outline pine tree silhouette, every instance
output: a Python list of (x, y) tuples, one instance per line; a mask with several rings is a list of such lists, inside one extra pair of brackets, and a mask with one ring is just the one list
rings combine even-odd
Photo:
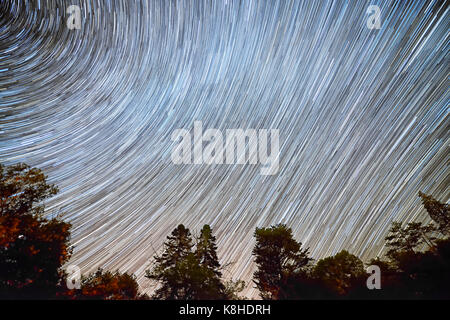
[(187, 277), (186, 272), (192, 269), (191, 265), (196, 263), (192, 261), (194, 257), (192, 250), (193, 246), (191, 232), (181, 224), (167, 237), (167, 240), (164, 244), (164, 249), (163, 254), (154, 256), (154, 266), (151, 270), (147, 270), (146, 277), (153, 280), (158, 281), (161, 285), (155, 292), (153, 297), (157, 299), (186, 299), (190, 298), (191, 286), (190, 281)]
[(212, 231), (209, 225), (204, 225), (197, 240), (196, 254), (200, 264), (204, 269), (205, 281), (202, 286), (203, 291), (208, 294), (203, 298), (224, 298), (225, 287), (221, 280), (222, 274), (220, 270), (221, 266), (217, 254), (216, 238), (212, 235)]
[(215, 275), (216, 275), (220, 278), (222, 274), (220, 270), (220, 264), (217, 255), (216, 237), (212, 235), (211, 229), (209, 225), (204, 225), (199, 236), (197, 245), (196, 252), (201, 264), (206, 267), (213, 271)]

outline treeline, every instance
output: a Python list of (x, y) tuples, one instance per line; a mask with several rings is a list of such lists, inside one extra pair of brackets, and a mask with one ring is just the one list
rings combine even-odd
[[(70, 244), (70, 224), (63, 221), (61, 217), (45, 218), (43, 201), (59, 192), (56, 186), (47, 183), (41, 170), (22, 164), (0, 167), (0, 299), (175, 299), (182, 300), (211, 299), (245, 299), (240, 295), (246, 286), (244, 280), (224, 281), (223, 271), (227, 267), (220, 264), (217, 254), (216, 239), (209, 225), (204, 225), (197, 236), (193, 236), (187, 227), (180, 225), (168, 236), (161, 251), (155, 254), (145, 275), (154, 286), (153, 296), (140, 293), (135, 275), (100, 269), (77, 280), (64, 269), (71, 256), (73, 248)], [(385, 256), (374, 259), (365, 264), (356, 256), (344, 250), (333, 256), (316, 261), (310, 257), (309, 248), (304, 248), (293, 236), (292, 231), (288, 226), (281, 224), (265, 228), (256, 228), (254, 233), (255, 243), (252, 253), (256, 266), (252, 281), (263, 299), (450, 299), (450, 217), (448, 204), (441, 203), (432, 197), (419, 192), (423, 205), (432, 222), (428, 224), (412, 222), (404, 226), (399, 222), (394, 222), (385, 240), (388, 250)], [(366, 266), (378, 266), (380, 273), (380, 289), (369, 290)]]

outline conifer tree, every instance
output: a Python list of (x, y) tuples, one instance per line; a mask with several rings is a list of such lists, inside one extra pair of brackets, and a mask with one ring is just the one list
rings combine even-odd
[(197, 257), (205, 275), (205, 280), (202, 286), (202, 290), (209, 293), (209, 297), (204, 297), (215, 299), (220, 298), (224, 298), (225, 287), (221, 280), (222, 274), (220, 270), (221, 266), (217, 254), (216, 238), (213, 236), (212, 231), (209, 225), (204, 225), (197, 240), (196, 251)]
[(419, 195), (422, 199), (422, 202), (426, 210), (430, 217), (438, 226), (438, 231), (446, 236), (450, 236), (450, 221), (449, 204), (439, 202), (430, 195), (427, 195), (419, 191)]
[(155, 291), (154, 298), (159, 299), (185, 299), (189, 298), (189, 292), (192, 291), (189, 276), (185, 273), (191, 269), (196, 260), (192, 250), (193, 245), (190, 231), (181, 224), (167, 237), (167, 240), (164, 244), (164, 249), (163, 254), (154, 256), (154, 267), (146, 272), (146, 277), (158, 282), (162, 285)]
[(167, 239), (164, 245), (164, 250), (162, 254), (154, 256), (154, 264), (152, 268), (147, 271), (146, 277), (159, 283), (159, 287), (155, 292), (152, 298), (159, 299), (191, 300), (198, 299), (226, 299), (230, 297), (221, 279), (220, 264), (216, 252), (217, 248), (215, 243), (216, 239), (212, 234), (211, 228), (207, 225), (204, 226), (197, 241), (194, 251), (190, 231), (180, 224)]
[(215, 236), (212, 235), (212, 231), (209, 225), (204, 225), (199, 236), (196, 248), (196, 252), (201, 264), (214, 272), (214, 274), (221, 278), (222, 274), (220, 270), (220, 265), (219, 260), (217, 256), (217, 252), (216, 240)]

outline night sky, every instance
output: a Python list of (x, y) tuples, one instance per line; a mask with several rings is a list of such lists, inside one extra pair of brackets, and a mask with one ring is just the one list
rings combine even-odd
[[(249, 280), (254, 270), (251, 254), (254, 228), (285, 222), (316, 259), (347, 249), (365, 261), (382, 253), (384, 240), (392, 220), (425, 221), (427, 216), (418, 196), (419, 189), (446, 203), (450, 198), (450, 164), (449, 73), (450, 9), (446, 1), (280, 1), (270, 0), (218, 1), (120, 0), (110, 1), (0, 0), (0, 163), (9, 164), (24, 162), (44, 170), (51, 182), (59, 185), (60, 193), (46, 203), (48, 217), (62, 212), (64, 219), (72, 223), (72, 242), (75, 248), (70, 264), (78, 265), (84, 274), (99, 267), (134, 272), (143, 290), (151, 285), (143, 276), (152, 255), (159, 249), (166, 236), (181, 222), (197, 234), (203, 224), (210, 224), (215, 234), (222, 263), (232, 263), (223, 276)], [(279, 172), (271, 176), (260, 175), (260, 165), (223, 164), (219, 165), (176, 165), (171, 162), (172, 132), (180, 127), (190, 130), (197, 119), (206, 128), (278, 129), (280, 134)], [(81, 7), (81, 30), (68, 29), (66, 8), (73, 4)], [(368, 29), (368, 6), (379, 5), (381, 29)], [(251, 283), (245, 294), (255, 296)]]

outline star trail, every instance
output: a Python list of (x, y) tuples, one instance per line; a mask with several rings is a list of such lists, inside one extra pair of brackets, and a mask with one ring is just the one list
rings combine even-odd
[[(181, 222), (195, 233), (205, 224), (210, 224), (216, 237), (221, 263), (231, 263), (224, 274), (226, 278), (241, 278), (249, 282), (245, 295), (257, 296), (250, 281), (254, 268), (251, 254), (254, 228), (285, 222), (316, 260), (346, 249), (366, 260), (383, 253), (384, 238), (393, 220), (422, 221), (427, 218), (418, 196), (419, 189), (446, 203), (450, 197), (449, 45), (450, 37), (450, 15), (448, 1), (299, 1), (251, 0), (183, 1), (87, 0), (81, 1), (29, 0), (0, 0), (0, 163), (9, 164), (24, 162), (44, 170), (51, 183), (57, 184), (61, 192), (46, 203), (47, 216), (63, 213), (64, 219), (72, 223), (72, 242), (75, 247), (70, 264), (78, 265), (85, 274), (99, 267), (135, 272), (142, 290), (150, 290), (150, 282), (143, 276), (153, 254), (160, 249), (165, 237)], [(173, 130), (193, 127), (194, 121), (202, 121), (204, 127), (225, 131), (232, 128), (279, 129), (279, 170), (276, 175), (262, 176), (258, 165), (218, 164), (173, 164), (170, 156), (175, 144), (170, 138)], [(67, 28), (68, 6), (80, 6), (81, 29)], [(380, 7), (380, 29), (368, 29), (369, 5)]]

